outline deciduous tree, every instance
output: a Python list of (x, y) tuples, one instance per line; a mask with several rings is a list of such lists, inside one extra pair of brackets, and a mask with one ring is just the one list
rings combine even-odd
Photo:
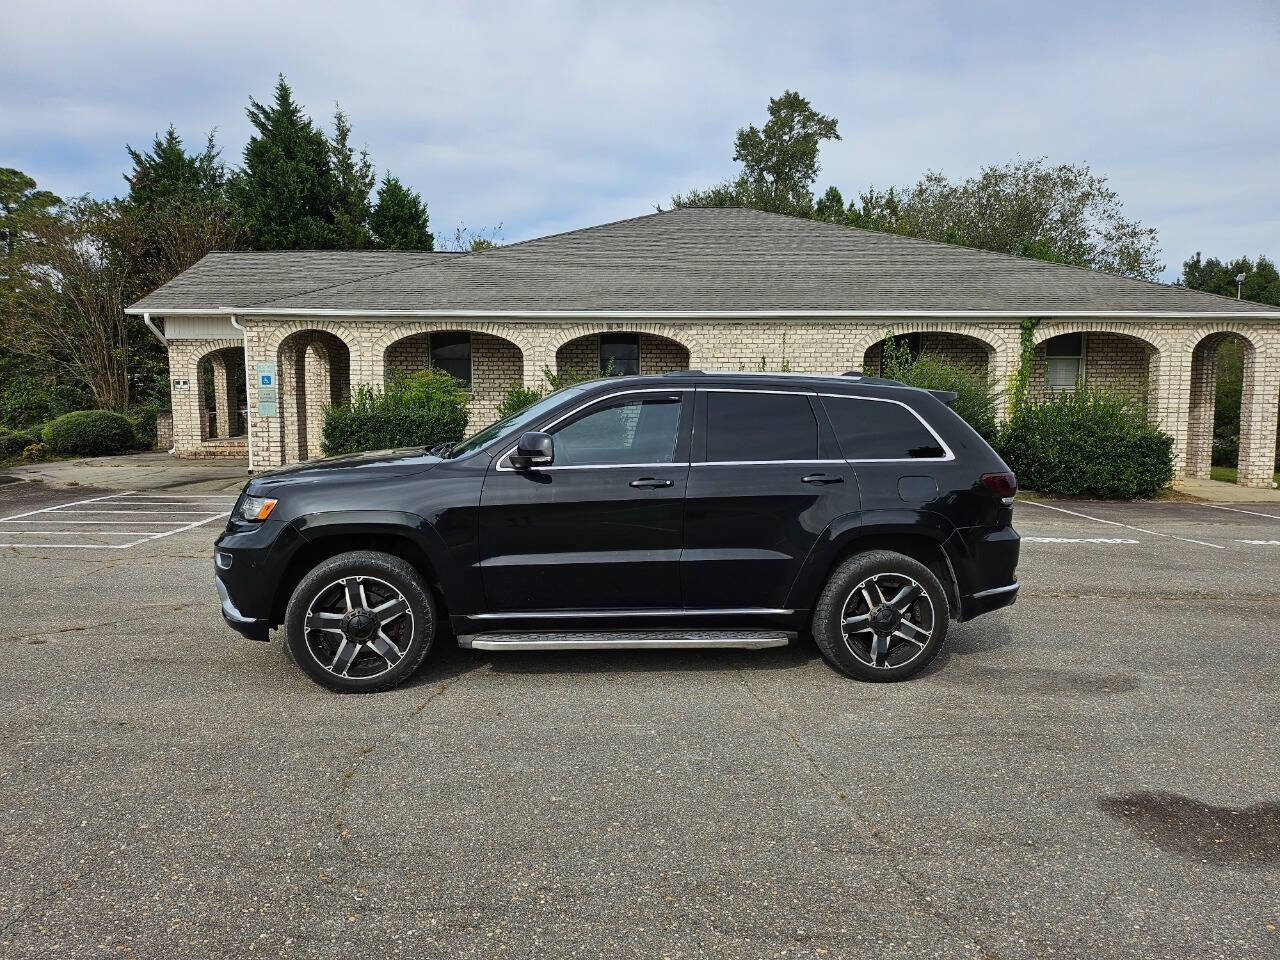
[(781, 96), (770, 100), (768, 110), (769, 118), (761, 129), (753, 124), (737, 131), (733, 159), (742, 165), (737, 178), (707, 189), (673, 197), (675, 206), (690, 207), (747, 206), (767, 211), (809, 217), (814, 211), (813, 186), (820, 170), (818, 155), (821, 142), (840, 139), (836, 119), (819, 114), (798, 92), (788, 90)]

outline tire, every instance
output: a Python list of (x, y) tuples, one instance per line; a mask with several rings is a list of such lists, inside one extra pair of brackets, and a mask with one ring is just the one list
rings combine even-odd
[(843, 561), (829, 578), (815, 606), (812, 627), (813, 639), (826, 660), (840, 672), (858, 679), (876, 682), (904, 680), (920, 671), (934, 659), (945, 640), (950, 618), (949, 603), (941, 583), (931, 570), (913, 558), (888, 550), (874, 550), (854, 555)]
[(373, 551), (355, 551), (337, 555), (319, 564), (301, 580), (291, 595), (285, 614), (285, 644), (292, 659), (311, 679), (332, 690), (345, 693), (375, 692), (393, 688), (408, 679), (421, 664), (431, 648), (437, 628), (437, 611), (432, 595), (414, 568), (400, 557)]

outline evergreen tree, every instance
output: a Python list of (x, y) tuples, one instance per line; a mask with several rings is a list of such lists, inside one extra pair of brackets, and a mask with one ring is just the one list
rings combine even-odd
[(340, 107), (335, 110), (334, 122), (335, 134), (329, 145), (329, 151), (335, 185), (335, 203), (332, 211), (338, 246), (345, 250), (369, 247), (372, 242), (369, 224), (371, 212), (370, 195), (375, 183), (375, 175), (367, 150), (361, 150), (358, 154), (350, 144), (351, 125)]
[(333, 212), (338, 206), (338, 192), (330, 161), (330, 144), (323, 132), (317, 129), (293, 98), (292, 92), (282, 74), (278, 80), (272, 105), (263, 105), (251, 97), (247, 114), (257, 133), (251, 137), (244, 151), (244, 167), (229, 182), (229, 194), (244, 224), (248, 246), (255, 249), (331, 249), (340, 245)]
[(170, 125), (163, 138), (155, 136), (150, 152), (142, 153), (126, 145), (126, 149), (134, 165), (132, 171), (123, 176), (130, 188), (125, 199), (135, 209), (149, 213), (178, 197), (207, 202), (218, 202), (224, 198), (226, 180), (225, 169), (211, 132), (208, 137), (205, 147), (200, 153), (187, 154), (174, 126)]
[(388, 174), (383, 180), (377, 195), (377, 201), (370, 218), (370, 223), (377, 245), (385, 249), (430, 250), (434, 249), (434, 238), (429, 229), (429, 220), (426, 206), (417, 193), (404, 186), (397, 178)]

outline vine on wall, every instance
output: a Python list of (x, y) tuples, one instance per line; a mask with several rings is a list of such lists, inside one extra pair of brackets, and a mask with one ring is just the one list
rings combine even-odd
[(1012, 417), (1025, 407), (1029, 383), (1034, 363), (1035, 348), (1034, 335), (1041, 321), (1039, 317), (1027, 317), (1020, 320), (1020, 346), (1018, 366), (1012, 377), (1009, 394), (1010, 398), (1009, 413)]

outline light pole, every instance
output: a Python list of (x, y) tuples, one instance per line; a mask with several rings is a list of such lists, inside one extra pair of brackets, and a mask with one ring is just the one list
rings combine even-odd
[(1241, 273), (1236, 276), (1237, 286), (1237, 300), (1241, 299), (1242, 284), (1245, 278), (1245, 273)]

